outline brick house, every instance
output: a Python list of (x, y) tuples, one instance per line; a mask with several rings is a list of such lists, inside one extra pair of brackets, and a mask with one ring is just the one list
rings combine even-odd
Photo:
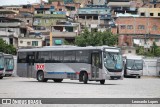
[(160, 46), (160, 19), (158, 18), (142, 17), (118, 17), (115, 21), (117, 25), (115, 28), (112, 28), (112, 32), (116, 34), (119, 34), (119, 46), (134, 46), (132, 45), (136, 44), (140, 46), (145, 46), (147, 45), (148, 47), (152, 46), (153, 42), (156, 42), (157, 45)]

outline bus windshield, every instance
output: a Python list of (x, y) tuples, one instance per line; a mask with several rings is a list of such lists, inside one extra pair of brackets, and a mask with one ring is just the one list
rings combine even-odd
[(123, 66), (123, 64), (122, 57), (120, 53), (112, 52), (105, 52), (104, 55), (104, 64), (107, 69), (120, 70), (122, 70)]
[(0, 69), (3, 69), (4, 67), (4, 57), (2, 56), (0, 56)]
[(14, 62), (12, 58), (6, 58), (5, 60), (6, 66), (6, 70), (13, 70), (14, 68)]
[(139, 60), (127, 59), (127, 69), (132, 70), (142, 70), (143, 68), (143, 61), (141, 60)]

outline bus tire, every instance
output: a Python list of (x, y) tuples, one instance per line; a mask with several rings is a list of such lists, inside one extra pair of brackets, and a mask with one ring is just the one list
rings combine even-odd
[(37, 78), (38, 82), (47, 82), (49, 80), (45, 78), (44, 79), (44, 75), (43, 71), (39, 71), (37, 74)]
[(104, 84), (105, 82), (105, 80), (100, 80), (100, 84)]
[(86, 84), (87, 84), (88, 80), (88, 75), (85, 71), (83, 74), (83, 83)]
[(53, 79), (54, 82), (62, 82), (64, 80), (62, 79)]
[(0, 79), (3, 79), (3, 76), (0, 76)]
[(141, 77), (142, 76), (138, 76), (139, 80)]

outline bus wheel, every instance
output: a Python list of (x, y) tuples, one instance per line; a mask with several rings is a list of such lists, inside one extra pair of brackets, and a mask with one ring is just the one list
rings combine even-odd
[(83, 75), (83, 83), (86, 84), (87, 84), (88, 80), (88, 76), (86, 72), (84, 72)]
[(64, 80), (62, 79), (53, 79), (54, 82), (62, 82)]
[(105, 82), (105, 80), (100, 80), (100, 84), (104, 84)]
[(138, 76), (138, 78), (141, 78), (141, 76)]
[(3, 76), (0, 76), (0, 79), (3, 79)]
[(49, 80), (45, 78), (44, 79), (44, 74), (41, 70), (40, 72), (38, 72), (37, 76), (37, 80), (40, 82), (47, 82)]

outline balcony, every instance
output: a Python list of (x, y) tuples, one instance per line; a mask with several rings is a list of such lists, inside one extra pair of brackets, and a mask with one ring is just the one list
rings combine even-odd
[(110, 20), (111, 19), (111, 15), (101, 15), (100, 18), (102, 20), (109, 19)]
[(12, 23), (8, 22), (10, 23), (0, 23), (0, 27), (17, 27), (21, 26), (21, 23)]
[(81, 8), (78, 10), (78, 14), (110, 14), (110, 9), (106, 8)]
[(59, 37), (68, 38), (72, 38), (77, 36), (77, 33), (75, 32), (52, 32), (53, 37)]
[(66, 17), (66, 15), (64, 14), (35, 14), (34, 17), (37, 18), (60, 18), (61, 19)]

